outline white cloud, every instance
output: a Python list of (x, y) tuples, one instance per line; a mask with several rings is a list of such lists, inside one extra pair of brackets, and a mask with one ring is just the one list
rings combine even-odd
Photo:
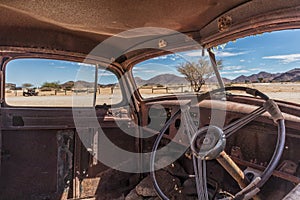
[(224, 71), (220, 73), (222, 74), (238, 74), (247, 73), (250, 71), (246, 70), (237, 70), (233, 71)]
[[(195, 57), (202, 57), (202, 51), (197, 50), (199, 51), (194, 51), (187, 53), (184, 54), (184, 56)], [(205, 52), (205, 56), (208, 56), (208, 54), (206, 50)]]
[(82, 66), (91, 67), (95, 67), (95, 65), (84, 63), (76, 63), (77, 65)]
[(240, 62), (245, 62), (245, 60), (243, 59), (241, 59)]
[(297, 61), (300, 61), (300, 54), (287, 54), (285, 55), (281, 55), (267, 56), (261, 58), (266, 59), (273, 59), (282, 61), (284, 63), (289, 63)]
[[(231, 57), (245, 54), (247, 53), (246, 51), (236, 52), (229, 51), (217, 50), (218, 51), (214, 51), (214, 52), (217, 58), (218, 57)], [(195, 51), (196, 50), (183, 54), (184, 56), (195, 57), (202, 57), (202, 50), (197, 50)], [(208, 55), (207, 51), (203, 51), (205, 52), (204, 56), (208, 56)], [(246, 60), (241, 60), (239, 61), (243, 62)], [(227, 48), (226, 50), (232, 50), (228, 48)]]
[(105, 72), (99, 72), (98, 75), (99, 77), (103, 76), (107, 76), (116, 77), (114, 74)]
[(248, 70), (252, 71), (262, 71), (264, 69), (260, 68), (252, 68)]
[(218, 51), (215, 53), (217, 57), (231, 57), (241, 55), (248, 53), (246, 52), (230, 52), (222, 51)]
[(232, 74), (232, 72), (227, 71), (225, 72), (219, 72), (222, 74)]
[(140, 70), (144, 73), (155, 73), (157, 71), (153, 70)]
[(167, 58), (166, 54), (165, 56), (161, 56), (152, 58), (154, 60), (162, 60), (167, 59)]
[(233, 71), (233, 73), (248, 73), (250, 71), (246, 70), (235, 70), (237, 71)]
[(243, 66), (227, 66), (222, 68), (224, 69), (222, 70), (238, 70), (243, 68)]

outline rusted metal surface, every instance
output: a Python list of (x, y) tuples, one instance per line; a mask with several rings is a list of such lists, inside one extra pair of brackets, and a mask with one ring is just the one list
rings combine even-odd
[[(201, 36), (204, 38), (201, 42), (202, 45), (203, 43), (206, 47), (210, 47), (225, 43), (236, 39), (244, 37), (251, 34), (253, 35), (262, 33), (268, 31), (268, 32), (276, 30), (290, 29), (300, 27), (299, 19), (300, 21), (299, 9), (300, 11), (299, 1), (293, 0), (287, 2), (283, 0), (274, 2), (275, 1), (270, 2), (262, 0), (254, 0), (256, 1), (251, 1), (222, 14), (220, 17), (218, 17), (200, 31)], [(220, 19), (225, 17), (229, 15), (232, 20), (232, 25), (225, 31), (219, 32), (218, 24)]]
[[(95, 144), (99, 143), (100, 137), (95, 137), (96, 135), (97, 129), (89, 128), (84, 132), (90, 135), (90, 137), (85, 137), (85, 146), (77, 133), (75, 137), (74, 169), (75, 176), (73, 181), (74, 185), (74, 189), (73, 193), (75, 198), (85, 198), (93, 196), (99, 196), (99, 199), (103, 199), (107, 198), (115, 193), (117, 196), (125, 192), (130, 186), (132, 184), (129, 180), (133, 175), (129, 173), (121, 172), (111, 169), (102, 163), (97, 159), (99, 158), (94, 156), (107, 153), (99, 148)], [(120, 148), (133, 152), (139, 151), (135, 145), (135, 138), (128, 135), (122, 131), (117, 126), (111, 127), (106, 127), (102, 127), (103, 131), (110, 141), (111, 141)], [(126, 185), (126, 184), (130, 182), (130, 185)], [(90, 144), (90, 146), (86, 145)]]
[(0, 128), (0, 175), (1, 177), (1, 172), (2, 158), (2, 132)]
[(65, 200), (69, 197), (72, 197), (73, 185), (73, 162), (74, 156), (73, 158), (74, 146), (74, 131), (72, 130), (61, 130), (57, 132), (57, 144), (58, 148), (57, 163), (57, 191), (62, 193)]
[[(2, 125), (5, 136), (4, 144), (7, 154), (7, 160), (2, 159), (4, 162), (3, 169), (6, 173), (0, 179), (0, 197), (12, 199), (17, 198), (21, 195), (28, 199), (41, 198), (58, 199), (77, 198), (85, 196), (85, 190), (93, 189), (97, 191), (102, 187), (88, 188), (81, 187), (87, 177), (90, 180), (96, 180), (100, 178), (99, 174), (109, 168), (100, 162), (94, 157), (92, 157), (85, 146), (84, 147), (77, 135), (74, 139), (74, 129), (69, 128), (73, 126), (71, 109), (60, 108), (46, 109), (37, 108), (33, 109), (29, 108), (7, 108), (1, 109), (2, 119), (6, 122)], [(135, 138), (128, 135), (121, 131), (116, 122), (119, 118), (109, 117), (107, 118), (103, 116), (103, 112), (99, 110), (95, 112), (99, 115), (99, 122), (108, 138), (121, 148), (134, 152), (136, 151)], [(97, 137), (92, 137), (91, 146), (95, 155), (101, 153), (97, 148)], [(23, 121), (23, 125), (19, 126), (13, 126), (13, 116), (19, 116)], [(34, 173), (39, 173), (39, 169), (45, 167), (51, 171), (51, 173), (47, 171), (46, 177), (41, 177), (44, 172), (39, 176)], [(128, 124), (129, 119), (121, 118), (118, 124)], [(37, 168), (30, 172), (30, 166)], [(28, 160), (28, 162), (23, 163), (23, 161)], [(19, 161), (17, 158), (23, 158)], [(41, 161), (42, 158), (47, 161)], [(132, 176), (126, 173), (126, 176)]]
[[(289, 181), (294, 183), (299, 184), (300, 182), (300, 178), (287, 173), (282, 172), (277, 170), (276, 170), (274, 171), (273, 172), (273, 176)], [(256, 164), (243, 160), (233, 157), (232, 156), (232, 160), (236, 163), (243, 166), (246, 166), (263, 171), (266, 167)]]
[(277, 167), (278, 171), (279, 171), (289, 174), (294, 175), (297, 171), (298, 165), (294, 162), (290, 160), (285, 160)]
[[(82, 52), (86, 54), (102, 41), (113, 35), (127, 30), (128, 27), (135, 28), (146, 26), (166, 28), (186, 33), (188, 35), (192, 32), (200, 32), (200, 43), (209, 47), (221, 44), (248, 35), (275, 30), (300, 27), (299, 20), (299, 1), (295, 0), (290, 0), (287, 2), (283, 0), (270, 1), (258, 0), (249, 1), (247, 0), (236, 0), (228, 2), (218, 2), (214, 0), (204, 1), (181, 1), (177, 0), (171, 4), (159, 1), (155, 1), (150, 4), (146, 2), (142, 3), (138, 1), (131, 2), (128, 6), (124, 6), (122, 1), (106, 2), (107, 1), (72, 2), (72, 4), (59, 1), (26, 3), (20, 4), (13, 2), (2, 2), (0, 5), (2, 10), (0, 23), (1, 31), (1, 44), (8, 46), (33, 47), (64, 50), (71, 52)], [(232, 24), (228, 30), (219, 33), (218, 19), (229, 15), (232, 19)], [(65, 12), (59, 12), (56, 8), (58, 7)], [(100, 12), (104, 14), (100, 16), (96, 14)], [(10, 16), (9, 23), (5, 19)], [(198, 13), (191, 16), (190, 13)], [(99, 25), (95, 26), (95, 22)], [(18, 31), (14, 30), (18, 27)]]
[(28, 199), (32, 198), (36, 195), (51, 196), (57, 193), (57, 148), (56, 131), (3, 131), (3, 148), (9, 156), (2, 163), (2, 171), (0, 179), (0, 199)]

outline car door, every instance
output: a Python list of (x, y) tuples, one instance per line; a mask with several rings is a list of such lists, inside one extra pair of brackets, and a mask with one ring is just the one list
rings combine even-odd
[[(118, 181), (114, 182), (109, 178), (112, 174), (116, 174), (111, 168), (103, 163), (99, 155), (106, 154), (110, 150), (98, 146), (101, 142), (100, 132), (107, 136), (115, 145), (127, 150), (136, 151), (136, 139), (125, 133), (135, 131), (131, 126), (132, 122), (130, 115), (131, 110), (123, 94), (124, 87), (115, 71), (93, 65), (77, 62), (43, 58), (11, 58), (6, 60), (1, 68), (3, 73), (2, 85), (1, 124), (0, 145), (1, 149), (0, 176), (0, 199), (59, 199), (91, 197), (115, 188), (121, 188), (125, 191), (128, 184), (129, 173), (119, 173), (117, 177), (122, 178), (123, 182)], [(34, 89), (37, 95), (23, 95), (24, 86), (29, 86)], [(97, 126), (89, 125), (90, 120), (97, 122)], [(87, 122), (80, 125), (77, 122)]]

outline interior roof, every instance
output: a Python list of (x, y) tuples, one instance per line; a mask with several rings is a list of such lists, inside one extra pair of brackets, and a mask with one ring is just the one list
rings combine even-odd
[[(87, 54), (97, 45), (104, 40), (111, 36), (133, 28), (146, 27), (158, 27), (170, 29), (188, 34), (193, 33), (191, 36), (198, 40), (204, 46), (209, 47), (235, 39), (247, 35), (280, 29), (293, 28), (299, 28), (300, 18), (300, 0), (275, 0), (271, 1), (267, 0), (232, 0), (228, 1), (210, 0), (175, 0), (171, 1), (151, 0), (115, 0), (109, 1), (101, 0), (71, 1), (51, 0), (53, 1), (44, 0), (34, 1), (36, 0), (20, 1), (2, 0), (0, 3), (1, 10), (0, 15), (0, 46), (28, 47), (77, 52)], [(232, 22), (229, 28), (224, 31), (220, 31), (218, 24), (218, 19), (223, 16), (229, 16)], [(132, 37), (141, 37), (141, 35), (137, 35)]]

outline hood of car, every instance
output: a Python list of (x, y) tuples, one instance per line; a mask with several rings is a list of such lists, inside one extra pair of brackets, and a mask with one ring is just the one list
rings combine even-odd
[[(267, 0), (233, 0), (229, 1), (209, 0), (176, 0), (172, 1), (150, 0), (141, 1), (137, 0), (121, 0), (107, 1), (103, 0), (75, 1), (62, 1), (58, 0), (48, 1), (44, 0), (38, 1), (33, 0), (25, 1), (6, 1), (4, 0), (0, 2), (1, 11), (0, 14), (0, 46), (41, 48), (83, 53), (87, 54), (97, 45), (108, 38), (114, 35), (131, 29), (143, 27), (156, 27), (169, 29), (186, 34), (194, 39), (202, 45), (206, 47), (210, 47), (243, 37), (249, 35), (262, 33), (268, 31), (296, 28), (300, 27), (300, 0), (275, 0), (271, 1)], [(143, 37), (143, 34), (134, 34), (125, 36), (129, 38)], [(157, 32), (153, 31), (153, 33), (146, 33), (155, 35)]]

